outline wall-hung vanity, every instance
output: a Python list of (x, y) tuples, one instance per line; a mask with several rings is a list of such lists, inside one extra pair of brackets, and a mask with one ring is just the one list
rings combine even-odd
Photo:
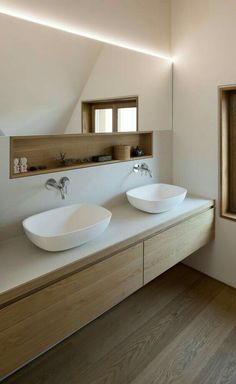
[(187, 197), (180, 206), (166, 213), (154, 215), (139, 211), (127, 204), (118, 206), (112, 210), (112, 222), (104, 233), (94, 241), (65, 252), (49, 253), (35, 247), (23, 236), (2, 243), (0, 259), (1, 266), (0, 275), (0, 323), (1, 327), (0, 342), (0, 377), (5, 376), (71, 334), (109, 309), (162, 273), (213, 239), (214, 235), (214, 201)]

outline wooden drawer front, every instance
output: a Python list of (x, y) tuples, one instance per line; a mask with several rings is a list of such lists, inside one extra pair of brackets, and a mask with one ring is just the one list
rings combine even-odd
[(143, 244), (141, 243), (71, 276), (0, 310), (0, 323), (2, 327), (0, 334), (0, 379), (6, 375), (55, 344), (124, 299), (143, 285)]
[(195, 251), (209, 242), (214, 237), (214, 209), (209, 209), (209, 210), (181, 223), (149, 239), (144, 242), (144, 285), (188, 256)]

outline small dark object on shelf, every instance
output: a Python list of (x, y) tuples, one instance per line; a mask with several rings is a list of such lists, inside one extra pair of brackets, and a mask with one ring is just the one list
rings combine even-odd
[(38, 170), (46, 170), (47, 168), (47, 166), (45, 165), (40, 165), (39, 167), (38, 165)]
[(92, 159), (90, 157), (81, 159), (77, 158), (66, 158), (66, 153), (64, 153), (60, 152), (60, 158), (56, 161), (58, 161), (59, 167), (69, 167), (79, 165), (86, 163), (92, 162)]
[(144, 156), (144, 150), (138, 146), (136, 148), (132, 148), (131, 155), (131, 156), (135, 157), (139, 157)]
[(89, 163), (93, 160), (89, 157), (88, 158), (84, 158), (80, 160), (79, 160), (81, 164), (88, 163)]
[(77, 159), (69, 158), (68, 158), (64, 160), (64, 162), (63, 166), (72, 166), (76, 164), (77, 163)]
[(38, 166), (33, 166), (29, 167), (29, 171), (34, 172), (32, 171), (45, 170), (47, 169), (47, 166), (45, 165), (40, 165)]
[(112, 159), (112, 155), (100, 155), (96, 156), (93, 156), (92, 159), (93, 162), (100, 162), (111, 161)]
[(66, 167), (75, 165), (81, 162), (80, 161), (79, 159), (71, 158), (66, 158), (66, 153), (64, 153), (60, 152), (60, 158), (58, 160), (60, 168), (61, 167)]

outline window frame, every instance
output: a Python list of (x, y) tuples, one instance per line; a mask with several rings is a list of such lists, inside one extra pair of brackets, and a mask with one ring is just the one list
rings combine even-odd
[[(98, 109), (112, 109), (112, 132), (109, 133), (118, 133), (118, 109), (125, 108), (136, 107), (136, 131), (126, 131), (121, 133), (139, 132), (139, 113), (138, 100), (138, 96), (130, 96), (128, 97), (121, 97), (114, 99), (110, 99), (87, 101), (82, 101), (81, 111), (82, 111), (81, 115), (82, 119), (81, 123), (82, 129), (82, 133), (90, 133), (88, 132), (99, 134), (103, 134), (101, 133), (95, 132), (95, 111)], [(84, 128), (86, 125), (86, 129)]]
[[(220, 180), (220, 216), (227, 219), (231, 220), (236, 221), (236, 210), (232, 209), (232, 202), (236, 205), (236, 188), (233, 197), (232, 180), (232, 162), (236, 162), (233, 158), (232, 148), (230, 144), (230, 137), (232, 137), (232, 130), (233, 128), (230, 123), (231, 122), (230, 115), (232, 112), (230, 108), (231, 102), (230, 98), (232, 94), (236, 96), (236, 85), (228, 85), (224, 86), (218, 86), (219, 108), (219, 125), (220, 129), (219, 132), (220, 162), (219, 166)], [(236, 123), (235, 126), (235, 131), (234, 135), (236, 140)], [(235, 146), (235, 152), (236, 150), (236, 144)]]

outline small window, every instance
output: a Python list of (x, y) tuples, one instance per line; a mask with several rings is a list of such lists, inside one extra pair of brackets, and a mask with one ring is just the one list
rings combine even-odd
[(137, 108), (135, 107), (124, 107), (122, 108), (118, 108), (118, 132), (136, 131), (137, 129)]
[(220, 168), (221, 180), (221, 196), (220, 200), (221, 206), (221, 216), (234, 220), (236, 220), (236, 86), (232, 87), (220, 87), (220, 126), (221, 160)]
[(94, 131), (95, 133), (99, 133), (112, 132), (112, 108), (103, 108), (99, 109), (95, 109), (94, 124)]
[(130, 97), (128, 98), (122, 98), (110, 100), (111, 99), (106, 100), (90, 101), (82, 102), (82, 132), (87, 133), (91, 132), (96, 133), (127, 132), (134, 132), (138, 130), (138, 97)]

